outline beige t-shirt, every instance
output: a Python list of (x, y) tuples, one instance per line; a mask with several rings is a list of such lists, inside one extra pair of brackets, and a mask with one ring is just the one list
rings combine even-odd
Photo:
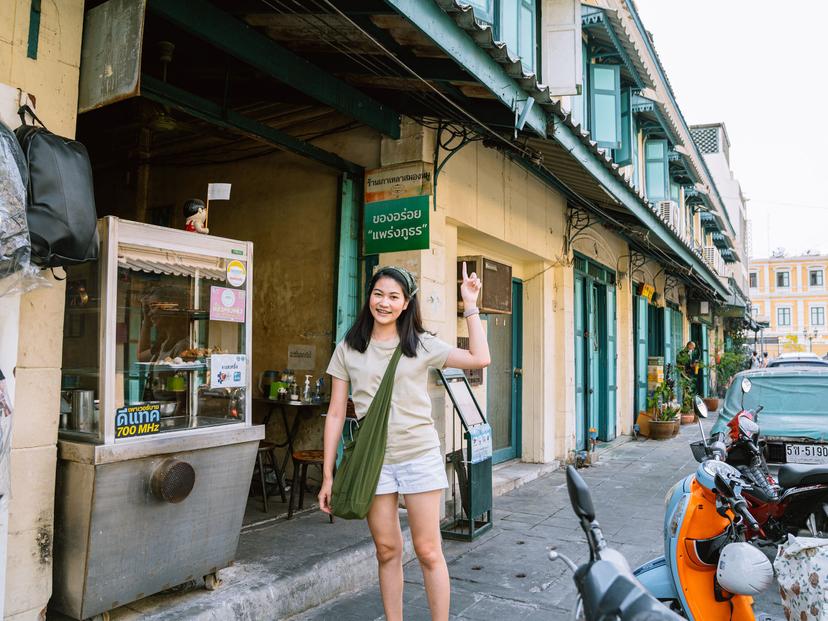
[[(439, 447), (439, 439), (431, 414), (431, 402), (427, 388), (429, 367), (442, 369), (452, 347), (429, 333), (421, 334), (416, 358), (401, 355), (396, 371), (389, 416), (385, 464), (396, 464), (416, 459)], [(400, 339), (396, 338), (388, 341), (371, 341), (363, 354), (353, 349), (343, 340), (336, 347), (327, 370), (327, 374), (350, 383), (357, 418), (365, 416)]]

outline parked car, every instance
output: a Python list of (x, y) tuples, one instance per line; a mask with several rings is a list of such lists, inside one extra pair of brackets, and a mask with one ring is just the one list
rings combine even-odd
[[(727, 422), (742, 409), (754, 410), (763, 405), (758, 421), (762, 437), (766, 443), (765, 453), (768, 463), (785, 463), (828, 464), (828, 366), (810, 366), (783, 365), (775, 368), (754, 369), (738, 373), (734, 378), (726, 394), (722, 410), (712, 431), (728, 433)], [(748, 377), (752, 384), (751, 391), (744, 395), (741, 388), (742, 377)]]
[(784, 353), (769, 361), (766, 368), (773, 368), (785, 366), (823, 366), (828, 367), (828, 360), (821, 358), (816, 354), (811, 352), (793, 352), (789, 353)]

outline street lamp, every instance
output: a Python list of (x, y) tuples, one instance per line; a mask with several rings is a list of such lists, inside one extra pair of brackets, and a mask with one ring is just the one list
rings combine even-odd
[(817, 338), (819, 333), (819, 329), (814, 327), (810, 327), (808, 328), (803, 328), (803, 337), (808, 340), (809, 346), (808, 352), (812, 352), (812, 341)]

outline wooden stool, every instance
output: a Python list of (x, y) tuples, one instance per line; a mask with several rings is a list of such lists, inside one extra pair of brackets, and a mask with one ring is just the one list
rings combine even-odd
[[(282, 474), (279, 467), (275, 452), (276, 445), (272, 442), (260, 441), (256, 461), (256, 467), (254, 470), (258, 469), (263, 501), (264, 513), (268, 512), (267, 496), (266, 469), (272, 471), (275, 475), (282, 502), (286, 502), (286, 494)], [(265, 461), (269, 462), (266, 465)]]
[[(308, 466), (315, 465), (322, 468), (324, 459), (324, 452), (321, 450), (302, 450), (296, 451), (292, 454), (293, 469), (293, 478), (290, 493), (288, 515), (288, 519), (291, 519), (293, 514), (294, 498), (294, 493), (298, 485), (299, 488), (299, 499), (298, 508), (300, 511), (303, 507), (304, 493), (307, 480)], [(333, 524), (333, 515), (329, 515), (330, 521)]]

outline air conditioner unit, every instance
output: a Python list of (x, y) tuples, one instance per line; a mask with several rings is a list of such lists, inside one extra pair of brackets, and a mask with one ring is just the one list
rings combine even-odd
[(679, 206), (675, 201), (668, 200), (658, 202), (658, 212), (661, 219), (677, 232), (679, 228), (680, 219)]
[(478, 300), (478, 306), (481, 313), (506, 314), (512, 314), (512, 270), (511, 266), (478, 255), (472, 256), (457, 257), (457, 290), (458, 314), (462, 314), (464, 306), (460, 293), (460, 286), (462, 282), (462, 264), (466, 261), (468, 274), (475, 272), (483, 280)]
[(715, 267), (716, 251), (717, 250), (715, 246), (705, 246), (703, 249), (703, 258), (706, 263), (711, 267)]

